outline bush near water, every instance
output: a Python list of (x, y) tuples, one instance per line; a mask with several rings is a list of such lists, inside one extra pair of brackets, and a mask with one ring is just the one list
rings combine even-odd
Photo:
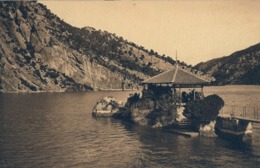
[(192, 121), (196, 122), (199, 124), (205, 125), (210, 123), (211, 121), (215, 121), (217, 118), (221, 109), (224, 105), (224, 102), (222, 98), (215, 94), (213, 95), (207, 96), (207, 97), (201, 100), (194, 100), (189, 102), (185, 105), (185, 109), (183, 113), (183, 115)]

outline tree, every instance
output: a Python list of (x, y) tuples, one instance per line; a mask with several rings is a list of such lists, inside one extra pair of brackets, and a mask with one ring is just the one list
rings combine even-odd
[(150, 53), (150, 55), (154, 55), (154, 52), (151, 48)]
[(196, 100), (188, 102), (185, 106), (185, 109), (183, 113), (184, 116), (193, 121), (195, 121), (201, 124), (208, 124), (212, 121), (216, 120), (217, 117), (221, 109), (224, 105), (224, 102), (222, 98), (215, 94), (213, 95), (207, 96), (205, 99), (201, 100)]

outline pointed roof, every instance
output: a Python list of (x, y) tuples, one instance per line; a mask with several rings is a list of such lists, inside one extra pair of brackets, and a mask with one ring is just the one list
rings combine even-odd
[(193, 85), (197, 85), (206, 84), (210, 82), (209, 80), (205, 79), (204, 78), (194, 74), (191, 72), (190, 71), (179, 68), (178, 69), (178, 65), (173, 68), (173, 69), (162, 73), (148, 79), (142, 82), (142, 83), (151, 84), (176, 84)]

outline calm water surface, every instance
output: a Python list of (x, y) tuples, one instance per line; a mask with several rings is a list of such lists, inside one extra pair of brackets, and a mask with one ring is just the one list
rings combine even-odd
[[(90, 92), (88, 93), (51, 93), (29, 94), (0, 94), (0, 168), (41, 167), (133, 167), (244, 167), (260, 167), (260, 124), (254, 124), (254, 135), (251, 143), (241, 144), (229, 142), (218, 138), (207, 138), (203, 137), (193, 138), (186, 138), (182, 136), (175, 135), (168, 132), (135, 126), (130, 125), (121, 121), (108, 118), (100, 118), (96, 119), (92, 117), (91, 111), (98, 99), (104, 96), (110, 95), (125, 101), (130, 92)], [(205, 88), (205, 95), (215, 93), (220, 95), (225, 101), (226, 105), (222, 113), (227, 113), (232, 109), (238, 112), (245, 106), (258, 107), (260, 113), (260, 86), (225, 86), (223, 87), (211, 87)]]

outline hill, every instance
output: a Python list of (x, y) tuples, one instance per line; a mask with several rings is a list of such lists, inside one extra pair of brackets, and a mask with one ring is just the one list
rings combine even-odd
[(195, 68), (216, 78), (215, 84), (221, 85), (226, 84), (251, 84), (256, 85), (260, 84), (260, 43), (257, 44), (243, 50), (232, 53), (231, 55), (215, 59), (197, 64), (194, 68)]
[[(144, 47), (128, 41), (114, 34), (89, 27), (79, 28), (73, 26), (63, 21), (49, 10), (45, 5), (35, 2), (22, 2), (0, 2), (0, 92), (33, 92), (48, 91), (59, 92), (73, 90), (80, 91), (102, 89), (117, 89), (121, 88), (123, 83), (127, 87), (138, 84), (141, 80), (165, 71), (171, 69), (176, 62), (168, 56), (161, 55), (154, 51), (145, 49)], [(192, 69), (186, 63), (178, 61), (180, 67)]]
[(38, 91), (51, 91), (84, 90), (120, 88), (123, 80), (126, 84), (132, 82), (137, 82), (144, 78), (148, 77), (171, 68), (172, 64), (158, 57), (153, 53), (133, 43), (128, 42), (121, 37), (118, 37), (114, 34), (88, 27), (82, 28), (74, 27), (66, 23), (41, 4), (36, 2), (0, 2), (0, 66), (1, 70), (0, 79), (0, 88), (2, 92), (19, 91), (17, 92)]

